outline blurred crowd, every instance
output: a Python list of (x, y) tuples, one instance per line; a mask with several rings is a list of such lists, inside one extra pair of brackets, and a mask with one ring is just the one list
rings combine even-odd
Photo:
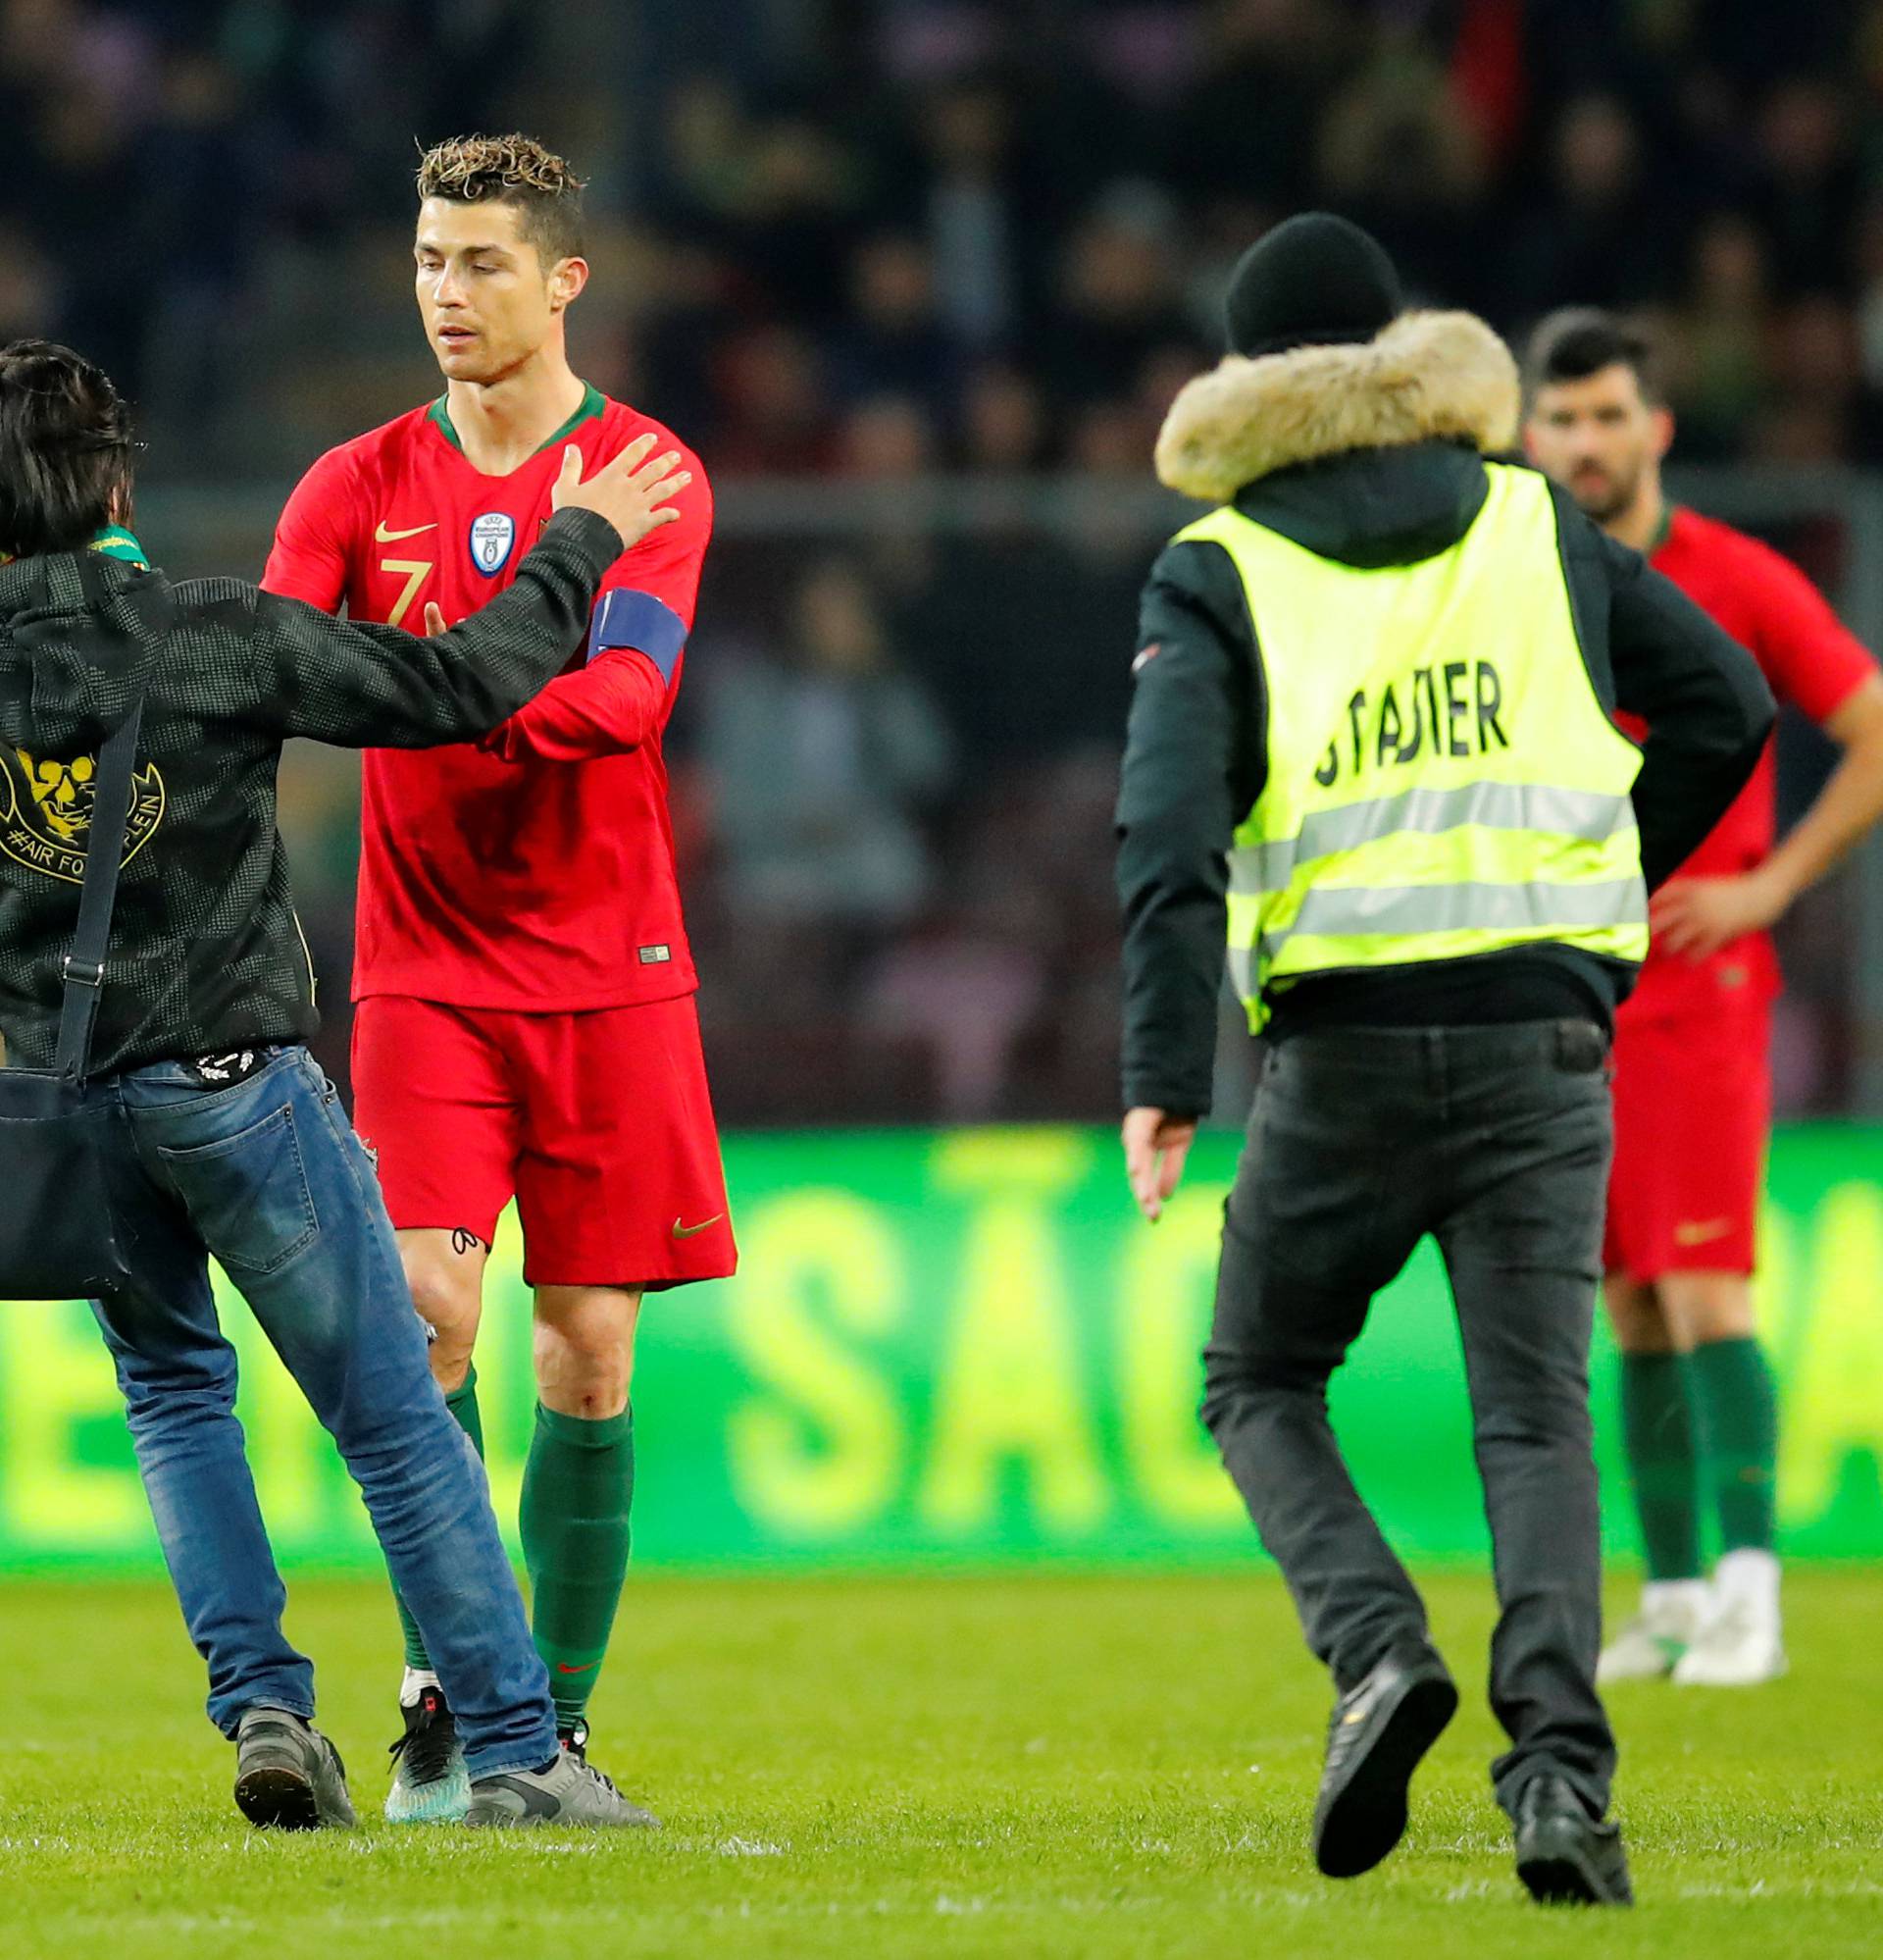
[(223, 419), (229, 403), (216, 392), (229, 361), (305, 364), (311, 348), (255, 333), (280, 259), (300, 252), (343, 254), (362, 227), (408, 224), (415, 134), (487, 120), (503, 102), (516, 60), (528, 60), (535, 9), (508, 0), (0, 0), (0, 156), (12, 193), (0, 221), (0, 336), (45, 332), (83, 347), (168, 428)]
[(1566, 299), (1651, 311), (1664, 334), (1689, 455), (1801, 461), (1883, 459), (1883, 7), (1827, 0), (1787, 8), (1762, 0), (1137, 0), (1127, 6), (887, 6), (866, 57), (771, 92), (696, 72), (667, 93), (639, 215), (653, 247), (633, 353), (647, 388), (701, 430), (726, 467), (789, 473), (1103, 466), (1119, 450), (1141, 459), (1175, 386), (1218, 349), (1220, 292), (1233, 258), (1267, 223), (1304, 205), (1329, 204), (1366, 223), (1392, 248), (1418, 298), (1472, 305), (1512, 335)]
[[(1417, 299), (1473, 306), (1513, 336), (1555, 304), (1604, 302), (1650, 317), (1662, 340), (1687, 461), (1883, 465), (1883, 0), (692, 0), (688, 7), (529, 7), (520, 0), (0, 0), (0, 143), (16, 192), (0, 225), (0, 334), (58, 332), (105, 359), (144, 405), (153, 482), (204, 470), (280, 489), (316, 451), (434, 389), (402, 276), (415, 141), (478, 126), (529, 126), (588, 170), (596, 280), (581, 311), (577, 357), (588, 377), (669, 421), (701, 450), (723, 491), (747, 476), (798, 483), (807, 522), (745, 533), (727, 493), (673, 745), (680, 831), (717, 1081), (731, 1118), (1103, 1114), (1113, 1104), (1115, 933), (1107, 885), (1108, 818), (1139, 580), (1158, 541), (1154, 524), (989, 506), (974, 522), (835, 537), (818, 500), (940, 473), (1005, 481), (1062, 472), (1136, 491), (1171, 394), (1219, 350), (1219, 297), (1235, 255), (1278, 216), (1316, 203), (1358, 217), (1391, 246)], [(306, 764), (296, 804), (329, 969), (345, 965), (350, 777)]]

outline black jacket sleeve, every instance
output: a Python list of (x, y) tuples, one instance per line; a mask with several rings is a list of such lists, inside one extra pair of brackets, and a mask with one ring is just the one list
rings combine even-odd
[(1156, 1107), (1181, 1116), (1199, 1116), (1209, 1108), (1226, 940), (1227, 852), (1236, 827), (1260, 794), (1262, 770), (1260, 673), (1240, 577), (1220, 545), (1193, 541), (1168, 547), (1153, 568), (1142, 599), (1138, 662), (1117, 810), (1117, 887), (1124, 918), (1123, 1094), (1126, 1107)]
[(513, 585), (477, 613), (436, 638), (379, 623), (336, 619), (297, 599), (258, 592), (249, 646), (256, 696), (247, 717), (276, 734), (351, 747), (420, 748), (463, 742), (486, 733), (534, 697), (564, 668), (585, 638), (599, 582), (623, 549), (619, 535), (605, 518), (586, 510), (564, 510), (553, 516), (521, 565)]
[(1640, 830), (1644, 875), (1651, 891), (1666, 880), (1714, 827), (1752, 774), (1774, 724), (1776, 703), (1754, 658), (1710, 617), (1633, 550), (1608, 538), (1558, 490), (1559, 528), (1577, 622), (1592, 679), (1605, 707), (1636, 715), (1648, 724), (1642, 766), (1631, 794)]

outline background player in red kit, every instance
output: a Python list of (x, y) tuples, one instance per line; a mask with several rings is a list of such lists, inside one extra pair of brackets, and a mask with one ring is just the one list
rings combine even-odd
[[(1868, 655), (1798, 569), (1756, 540), (1664, 501), (1658, 468), (1674, 432), (1643, 338), (1606, 315), (1577, 310), (1546, 320), (1532, 342), (1527, 441), (1530, 453), (1615, 539), (1638, 549), (1755, 654), (1775, 694), (1817, 721), (1847, 751), (1814, 805), (1775, 849), (1775, 769), (1771, 749), (1729, 813), (1653, 903), (1651, 954), (1618, 1021), (1615, 1049), (1615, 1148), (1604, 1262), (1606, 1301), (1622, 1356), (1624, 1436), (1650, 1572), (1641, 1612), (1603, 1655), (1603, 1678), (1664, 1676), (1690, 1685), (1747, 1685), (1785, 1670), (1773, 1527), (1777, 1426), (1773, 1381), (1756, 1333), (1750, 1280), (1769, 1118), (1769, 1018), (1781, 978), (1768, 931), (1794, 899), (1840, 859), (1883, 812), (1883, 686)], [(1700, 1499), (1705, 1478), (1717, 1508), (1722, 1553), (1710, 1587), (1704, 1578)]]
[[(585, 1748), (587, 1706), (625, 1577), (634, 1473), (630, 1383), (636, 1320), (644, 1290), (731, 1274), (736, 1255), (692, 997), (696, 985), (677, 894), (662, 750), (711, 524), (711, 496), (699, 463), (660, 426), (583, 384), (565, 354), (565, 313), (585, 286), (579, 181), (566, 164), (527, 136), (453, 140), (422, 159), (416, 250), (418, 306), (447, 384), (442, 397), (326, 454), (310, 469), (281, 515), (264, 585), (331, 610), (436, 632), (501, 592), (550, 512), (550, 489), (569, 445), (592, 468), (650, 431), (691, 470), (674, 521), (623, 555), (602, 584), (584, 662), (477, 747), (365, 756), (353, 1069), (358, 1127), (373, 1144), (418, 1309), (435, 1330), (433, 1368), (472, 1441), (481, 1441), (472, 1357), (485, 1262), (501, 1209), (516, 1196), (534, 1305), (538, 1405), (520, 1516), (537, 1643), (549, 1667), (564, 1744)], [(468, 1797), (452, 1722), (409, 1615), (391, 1818), (414, 1822), (460, 1816)]]

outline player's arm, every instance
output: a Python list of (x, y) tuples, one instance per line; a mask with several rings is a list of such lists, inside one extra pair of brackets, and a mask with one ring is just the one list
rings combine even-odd
[(663, 728), (675, 696), (682, 657), (691, 627), (703, 560), (712, 526), (712, 497), (703, 473), (694, 462), (691, 484), (674, 499), (677, 521), (629, 549), (607, 575), (592, 616), (588, 661), (580, 672), (562, 676), (491, 733), (483, 746), (509, 760), (575, 762), (630, 751)]
[(1843, 748), (1843, 755), (1815, 801), (1763, 863), (1737, 877), (1678, 879), (1657, 897), (1654, 921), (1668, 950), (1702, 958), (1747, 933), (1768, 929), (1799, 896), (1825, 875), (1883, 816), (1883, 683), (1866, 649), (1846, 629), (1808, 578), (1778, 554), (1759, 547), (1748, 555), (1758, 572), (1759, 648), (1778, 695), (1814, 718)]
[(347, 589), (349, 569), (348, 532), (358, 496), (350, 454), (342, 447), (324, 454), (303, 476), (281, 512), (261, 583), (263, 591), (302, 600), (331, 614), (338, 610)]
[(1650, 726), (1632, 798), (1640, 832), (1643, 872), (1651, 891), (1665, 881), (1718, 822), (1756, 768), (1776, 714), (1772, 695), (1753, 657), (1704, 611), (1635, 552), (1607, 538), (1554, 486), (1562, 549), (1591, 679), (1605, 707), (1634, 713)]
[(1123, 917), (1123, 1084), (1127, 1173), (1140, 1207), (1153, 1219), (1175, 1188), (1196, 1120), (1209, 1108), (1227, 919), (1228, 852), (1236, 824), (1260, 792), (1259, 707), (1246, 604), (1229, 556), (1214, 544), (1192, 542), (1170, 546), (1154, 567), (1141, 605), (1139, 651), (1117, 810), (1117, 887)]

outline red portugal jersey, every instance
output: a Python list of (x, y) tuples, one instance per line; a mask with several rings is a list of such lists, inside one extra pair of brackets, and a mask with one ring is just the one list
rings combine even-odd
[[(1779, 701), (1794, 705), (1819, 723), (1828, 720), (1876, 669), (1866, 649), (1839, 621), (1826, 601), (1796, 565), (1754, 538), (1684, 508), (1676, 508), (1650, 563), (1695, 600), (1755, 656)], [(1780, 990), (1779, 966), (1769, 934), (1749, 935), (1702, 960), (1664, 954), (1653, 943), (1637, 988), (1624, 1010), (1636, 1018), (1659, 1018), (1708, 1010), (1736, 1000), (1768, 1001)], [(1751, 870), (1770, 855), (1776, 837), (1776, 773), (1773, 745), (1769, 742), (1751, 780), (1720, 821), (1675, 876), (1730, 876)]]
[(363, 763), (363, 829), (353, 996), (401, 995), (469, 1007), (567, 1013), (684, 996), (696, 987), (677, 888), (661, 739), (677, 691), (712, 519), (712, 499), (700, 462), (658, 424), (590, 388), (573, 420), (510, 476), (485, 477), (463, 454), (443, 398), (328, 452), (307, 472), (282, 512), (263, 582), (269, 591), (420, 632), (429, 601), (454, 625), (507, 587), (551, 511), (550, 492), (569, 442), (582, 448), (585, 476), (646, 432), (681, 453), (694, 480), (673, 500), (682, 515), (624, 553), (604, 579), (585, 646), (562, 678), (482, 743), (428, 750), (369, 749)]

